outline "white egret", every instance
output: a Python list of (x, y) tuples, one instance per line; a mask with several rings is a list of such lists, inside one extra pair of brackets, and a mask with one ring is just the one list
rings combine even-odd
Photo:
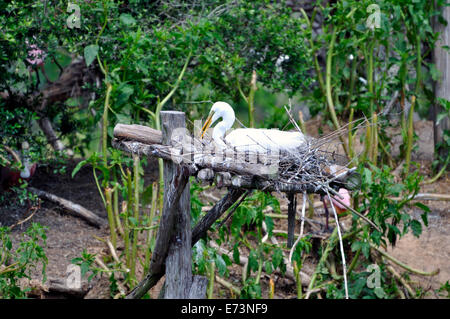
[(233, 130), (225, 136), (226, 132), (231, 128), (235, 120), (235, 114), (233, 109), (227, 102), (219, 102), (214, 103), (202, 129), (202, 138), (209, 127), (219, 119), (222, 118), (222, 121), (217, 124), (213, 129), (212, 138), (217, 145), (224, 148), (228, 146), (234, 148), (238, 151), (259, 152), (263, 153), (268, 151), (284, 151), (293, 152), (303, 145), (306, 141), (305, 136), (300, 132), (291, 132), (281, 131), (277, 129), (265, 129), (243, 128)]

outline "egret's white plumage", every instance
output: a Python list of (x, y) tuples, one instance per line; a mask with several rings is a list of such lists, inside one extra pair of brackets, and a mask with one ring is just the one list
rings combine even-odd
[(279, 150), (292, 152), (296, 150), (305, 143), (305, 136), (300, 132), (291, 132), (281, 131), (277, 129), (255, 129), (251, 128), (235, 129), (225, 136), (226, 132), (231, 128), (235, 120), (235, 113), (231, 106), (225, 102), (215, 102), (212, 107), (209, 115), (202, 129), (202, 137), (208, 127), (221, 118), (223, 119), (213, 128), (212, 138), (217, 145), (224, 147), (230, 146), (239, 151), (262, 152), (267, 152), (269, 149), (271, 152)]

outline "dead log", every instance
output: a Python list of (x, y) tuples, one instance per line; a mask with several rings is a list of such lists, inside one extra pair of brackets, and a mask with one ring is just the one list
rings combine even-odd
[(146, 144), (162, 144), (162, 132), (158, 130), (145, 126), (135, 124), (131, 125), (117, 124), (114, 129), (114, 137), (119, 139), (130, 140), (140, 142)]
[(79, 287), (70, 287), (67, 283), (67, 278), (48, 278), (44, 285), (39, 281), (34, 279), (29, 282), (29, 286), (31, 289), (28, 295), (29, 297), (36, 296), (40, 296), (41, 298), (46, 295), (55, 294), (66, 295), (64, 296), (81, 299), (89, 292), (89, 288), (87, 282), (82, 282)]
[(90, 224), (99, 228), (105, 224), (105, 220), (100, 217), (92, 212), (81, 206), (68, 200), (62, 198), (44, 191), (36, 189), (32, 187), (29, 187), (28, 190), (37, 196), (44, 199), (49, 200), (65, 208), (70, 214), (74, 216), (79, 217), (85, 220)]

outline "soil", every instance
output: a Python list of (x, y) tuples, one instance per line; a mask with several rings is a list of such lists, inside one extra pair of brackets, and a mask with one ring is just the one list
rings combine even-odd
[[(75, 257), (80, 257), (84, 248), (90, 253), (106, 252), (105, 244), (96, 238), (104, 238), (108, 236), (108, 228), (97, 229), (78, 218), (70, 215), (57, 205), (48, 201), (42, 201), (41, 206), (29, 220), (13, 228), (11, 234), (13, 241), (17, 242), (26, 228), (34, 221), (48, 228), (46, 253), (48, 258), (47, 277), (65, 279), (67, 267)], [(393, 256), (414, 268), (425, 271), (440, 270), (438, 276), (428, 277), (409, 275), (425, 293), (425, 298), (443, 298), (436, 291), (444, 283), (450, 279), (450, 224), (449, 203), (444, 201), (424, 201), (431, 209), (428, 219), (430, 225), (424, 228), (423, 234), (418, 238), (408, 234), (399, 240), (396, 246), (388, 250)], [(71, 174), (78, 161), (67, 162), (66, 173), (53, 173), (53, 167), (40, 167), (31, 182), (31, 186), (44, 190), (83, 206), (100, 216), (106, 218), (106, 213), (92, 174), (92, 167), (84, 166), (72, 179)], [(270, 276), (264, 275), (262, 279), (263, 298), (267, 296), (269, 278), (275, 281), (275, 298), (285, 299), (294, 298), (296, 294), (294, 282), (276, 274)], [(21, 206), (14, 202), (0, 207), (0, 226), (10, 226), (22, 221), (30, 215), (27, 205)], [(104, 276), (84, 284), (90, 290), (84, 298), (110, 298), (108, 277)], [(448, 174), (433, 184), (424, 186), (420, 192), (450, 194), (450, 176)], [(157, 178), (157, 162), (153, 161), (146, 169), (145, 179), (146, 185)], [(239, 287), (242, 270), (240, 266), (232, 265), (230, 273), (229, 281)], [(214, 202), (210, 199), (219, 198), (224, 191), (211, 189), (208, 197), (201, 196), (206, 204)], [(229, 290), (216, 285), (215, 297), (220, 298), (234, 297)], [(287, 220), (275, 220), (275, 229), (287, 230)], [(40, 298), (67, 298), (68, 295), (41, 293)], [(162, 281), (150, 291), (151, 298), (157, 298)], [(422, 174), (429, 174), (430, 162), (421, 162)], [(318, 207), (315, 219), (319, 222), (323, 222), (323, 211)], [(411, 208), (411, 215), (420, 221), (420, 211), (416, 208)], [(42, 277), (38, 268), (33, 274), (33, 279), (39, 281)], [(285, 199), (281, 195), (280, 202), (282, 207), (287, 207)], [(277, 236), (278, 242), (284, 242), (287, 237)], [(395, 267), (401, 273), (405, 272), (401, 268)], [(140, 268), (138, 274), (143, 272)]]

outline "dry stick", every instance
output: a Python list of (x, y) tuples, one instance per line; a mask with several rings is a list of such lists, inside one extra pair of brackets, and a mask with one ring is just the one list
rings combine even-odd
[(215, 279), (219, 284), (220, 284), (229, 289), (238, 296), (240, 296), (240, 289), (239, 289), (235, 286), (217, 275), (216, 274)]
[[(13, 225), (8, 228), (11, 230), (15, 227), (22, 224), (31, 219), (38, 210), (39, 210), (40, 206), (40, 199), (38, 205), (31, 208), (33, 211), (29, 216)], [(1, 265), (1, 261), (0, 263)]]
[[(3, 145), (3, 147), (7, 152), (11, 154), (16, 162), (21, 166), (22, 166), (22, 163), (20, 157), (14, 150), (9, 147), (5, 145)], [(7, 159), (5, 164), (10, 165), (10, 163)]]
[[(343, 202), (336, 196), (333, 199), (355, 214), (361, 218), (373, 227), (378, 231), (381, 232), (380, 228), (365, 216), (358, 212), (354, 209)], [(335, 194), (339, 196), (340, 194), (331, 188), (329, 188), (328, 190)]]
[(335, 217), (336, 226), (338, 231), (339, 241), (343, 266), (343, 273), (345, 289), (345, 294), (347, 300), (348, 298), (348, 291), (347, 276), (346, 263), (343, 245), (343, 242), (338, 218), (332, 199), (328, 191), (326, 189), (328, 198), (331, 204), (332, 209)]
[(449, 153), (444, 164), (441, 169), (435, 176), (430, 179), (424, 181), (420, 184), (431, 184), (438, 180), (446, 170), (448, 164), (450, 159), (450, 153)]
[(303, 199), (302, 212), (301, 221), (300, 234), (294, 244), (290, 250), (289, 259), (288, 259), (291, 264), (292, 264), (292, 256), (296, 246), (302, 237), (303, 237), (305, 216), (305, 215), (307, 196), (305, 191), (303, 194)]
[(106, 242), (111, 254), (111, 255), (116, 262), (116, 263), (120, 264), (120, 261), (118, 257), (115, 249), (113, 245), (109, 239), (107, 239)]
[(409, 266), (403, 263), (387, 253), (370, 243), (370, 247), (374, 249), (382, 255), (396, 264), (412, 273), (423, 276), (433, 276), (437, 275), (440, 271), (440, 269), (437, 269), (431, 272), (426, 272), (412, 268)]
[[(300, 111), (298, 112), (299, 120), (299, 125), (301, 130), (303, 134), (307, 134), (306, 127), (304, 120), (302, 111)], [(314, 213), (314, 207), (313, 205), (309, 205), (308, 208), (308, 217), (311, 218), (313, 217)], [(314, 201), (314, 196), (313, 194), (309, 194), (308, 197), (310, 203), (313, 203)], [(351, 131), (350, 127), (349, 125), (349, 130)]]
[[(408, 196), (408, 200), (414, 201), (412, 200), (428, 200), (445, 201), (449, 201), (450, 199), (450, 195), (446, 194), (423, 193), (422, 193), (417, 193), (419, 194)], [(400, 197), (387, 197), (390, 199), (394, 201), (401, 201), (405, 199), (401, 197)]]
[(39, 197), (45, 199), (52, 201), (65, 208), (68, 212), (77, 217), (83, 218), (90, 224), (99, 228), (106, 222), (101, 218), (95, 214), (83, 207), (70, 201), (49, 193), (29, 186), (28, 190)]
[[(111, 271), (103, 262), (97, 254), (95, 257), (95, 262), (106, 272), (111, 272)], [(117, 281), (117, 285), (121, 295), (125, 295), (126, 294), (125, 291), (126, 291), (125, 289), (120, 282)]]
[(401, 277), (401, 275), (397, 273), (397, 272), (392, 266), (388, 265), (386, 267), (399, 282), (405, 287), (412, 298), (415, 299), (415, 294), (413, 290), (410, 286), (405, 280), (405, 279)]

